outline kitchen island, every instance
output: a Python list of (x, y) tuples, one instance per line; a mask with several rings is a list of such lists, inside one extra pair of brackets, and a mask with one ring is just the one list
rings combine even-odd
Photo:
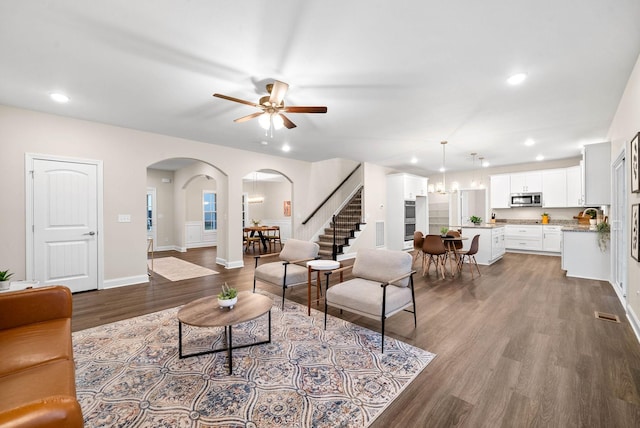
[(475, 235), (480, 235), (478, 252), (475, 256), (477, 263), (481, 265), (490, 265), (501, 259), (505, 252), (505, 229), (503, 225), (489, 224), (483, 224), (476, 226), (461, 226), (462, 236), (469, 238), (463, 242), (463, 250), (468, 250)]
[(601, 251), (598, 242), (598, 234), (595, 229), (588, 226), (571, 226), (562, 228), (563, 237), (561, 257), (562, 257), (561, 268), (566, 271), (567, 277), (573, 277), (606, 281), (610, 281), (610, 249), (608, 245), (605, 251)]

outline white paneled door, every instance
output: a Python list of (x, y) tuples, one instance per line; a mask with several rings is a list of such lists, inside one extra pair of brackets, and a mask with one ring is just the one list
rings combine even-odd
[(98, 195), (97, 164), (81, 163), (52, 160), (33, 159), (33, 277), (43, 285), (50, 284), (59, 284), (67, 286), (74, 292), (98, 289)]

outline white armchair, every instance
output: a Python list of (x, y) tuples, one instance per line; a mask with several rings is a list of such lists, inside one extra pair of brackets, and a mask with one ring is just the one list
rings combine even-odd
[[(327, 310), (329, 306), (355, 313), (367, 317), (381, 320), (381, 348), (384, 353), (384, 341), (385, 319), (404, 310), (414, 314), (414, 328), (417, 324), (413, 283), (412, 257), (408, 252), (368, 249), (359, 249), (353, 266), (349, 266), (335, 270), (327, 274), (339, 272), (351, 268), (354, 278), (326, 288), (325, 297), (325, 311), (324, 326), (326, 330)], [(407, 309), (413, 307), (412, 311)]]
[[(317, 258), (319, 250), (319, 246), (317, 243), (293, 239), (288, 239), (284, 244), (281, 253), (268, 254), (255, 256), (255, 266), (253, 288), (255, 293), (256, 282), (259, 281), (283, 287), (282, 288), (282, 308), (284, 309), (285, 292), (287, 288), (293, 287), (298, 285), (307, 284), (308, 276), (308, 270), (306, 266), (306, 262)], [(258, 265), (260, 259), (274, 257), (279, 256), (280, 261)]]

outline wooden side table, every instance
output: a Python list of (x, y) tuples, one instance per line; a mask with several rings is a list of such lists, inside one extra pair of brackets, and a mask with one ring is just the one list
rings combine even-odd
[[(317, 290), (317, 295), (316, 304), (320, 300), (321, 294), (320, 287), (321, 289), (321, 271), (328, 271), (337, 269), (341, 267), (340, 262), (331, 260), (313, 260), (307, 262), (308, 274), (308, 314), (310, 317), (311, 301), (311, 283), (312, 273), (317, 272), (316, 286)], [(342, 272), (340, 272), (340, 280), (342, 283)], [(327, 276), (327, 288), (329, 280)]]
[[(217, 296), (212, 296), (201, 298), (185, 305), (178, 311), (177, 316), (179, 324), (179, 358), (183, 358), (217, 352), (227, 351), (229, 366), (229, 374), (232, 374), (232, 350), (271, 342), (271, 316), (272, 300), (262, 295), (245, 291), (238, 294), (238, 300), (233, 309), (220, 308), (217, 301)], [(182, 323), (197, 327), (224, 327), (226, 346), (225, 348), (204, 351), (188, 354), (183, 354), (182, 333)], [(259, 317), (268, 313), (268, 339), (244, 345), (233, 346), (232, 327)]]

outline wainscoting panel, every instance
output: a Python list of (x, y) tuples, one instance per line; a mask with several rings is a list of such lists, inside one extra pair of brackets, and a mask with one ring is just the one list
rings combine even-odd
[(213, 246), (217, 246), (217, 231), (203, 231), (203, 223), (198, 221), (185, 222), (185, 232), (186, 248), (195, 248)]

